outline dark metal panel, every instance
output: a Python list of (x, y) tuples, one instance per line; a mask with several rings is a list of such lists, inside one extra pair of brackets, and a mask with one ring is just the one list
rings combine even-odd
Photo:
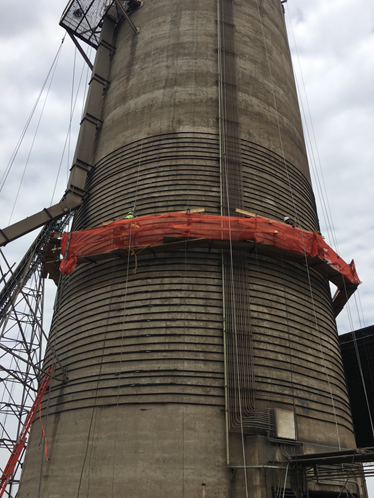
[(357, 447), (363, 447), (374, 446), (373, 423), (372, 419), (374, 410), (374, 326), (370, 326), (339, 336), (340, 347), (342, 352), (343, 362), (351, 404), (353, 421), (355, 432)]

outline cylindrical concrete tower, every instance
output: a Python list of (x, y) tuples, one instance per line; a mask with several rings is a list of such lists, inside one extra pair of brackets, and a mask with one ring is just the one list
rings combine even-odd
[[(44, 456), (39, 422), (33, 425), (18, 498), (34, 497), (223, 498), (270, 498), (283, 483), (299, 496), (307, 492), (303, 476), (288, 477), (287, 455), (353, 448), (355, 444), (328, 283), (310, 268), (286, 260), (232, 250), (186, 248), (157, 255), (141, 253), (122, 259), (82, 264), (60, 284), (47, 357), (57, 356), (69, 379), (62, 384), (53, 379), (51, 392), (45, 397), (42, 414), (48, 440), (48, 461)], [(128, 22), (119, 22), (113, 6), (104, 21), (85, 119), (95, 127), (94, 148), (82, 132), (76, 162), (82, 149), (91, 157), (84, 203), (75, 216), (74, 231), (124, 218), (130, 209), (138, 216), (204, 208), (207, 214), (234, 215), (237, 208), (280, 221), (287, 215), (308, 231), (318, 229), (281, 1), (277, 0), (147, 0), (130, 15), (140, 32), (135, 36)], [(321, 484), (310, 484), (309, 492), (340, 491), (328, 479)]]

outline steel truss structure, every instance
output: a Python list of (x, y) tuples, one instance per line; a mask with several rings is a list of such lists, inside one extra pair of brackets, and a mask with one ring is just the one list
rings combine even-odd
[[(48, 336), (43, 326), (44, 293), (46, 272), (44, 267), (45, 245), (49, 238), (49, 233), (53, 230), (59, 230), (68, 223), (71, 215), (66, 215), (62, 220), (46, 225), (41, 231), (26, 253), (22, 260), (14, 270), (8, 262), (3, 252), (0, 250), (0, 277), (3, 287), (0, 293), (0, 467), (2, 472), (21, 434), (28, 415), (37, 395), (40, 384), (46, 373), (43, 369), (43, 359)], [(5, 496), (16, 497), (26, 444), (22, 450), (12, 476), (9, 481)]]

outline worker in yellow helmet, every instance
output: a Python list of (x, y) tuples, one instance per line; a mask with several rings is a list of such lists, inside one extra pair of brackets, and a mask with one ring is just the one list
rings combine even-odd
[[(137, 229), (139, 228), (139, 224), (134, 222), (135, 223), (131, 223), (130, 233), (130, 237), (129, 242), (131, 246), (137, 246), (138, 244), (138, 238)], [(129, 211), (125, 219), (133, 219), (135, 218), (134, 211)]]
[(289, 225), (293, 227), (294, 229), (296, 225), (295, 222), (288, 217), (287, 216), (284, 218), (284, 222)]

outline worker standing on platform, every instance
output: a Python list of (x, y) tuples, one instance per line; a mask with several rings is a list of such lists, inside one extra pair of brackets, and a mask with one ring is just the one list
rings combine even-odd
[(128, 10), (129, 11), (135, 10), (141, 6), (141, 1), (137, 0), (129, 0), (127, 4)]
[(287, 216), (284, 218), (284, 222), (289, 225), (293, 227), (294, 229), (296, 225), (294, 221), (288, 217)]
[[(130, 230), (130, 235), (129, 242), (130, 246), (137, 246), (138, 244), (138, 237), (137, 230), (135, 230), (139, 228), (139, 226), (137, 223), (131, 223)], [(126, 219), (134, 219), (135, 217), (134, 212), (130, 210), (125, 218)]]

